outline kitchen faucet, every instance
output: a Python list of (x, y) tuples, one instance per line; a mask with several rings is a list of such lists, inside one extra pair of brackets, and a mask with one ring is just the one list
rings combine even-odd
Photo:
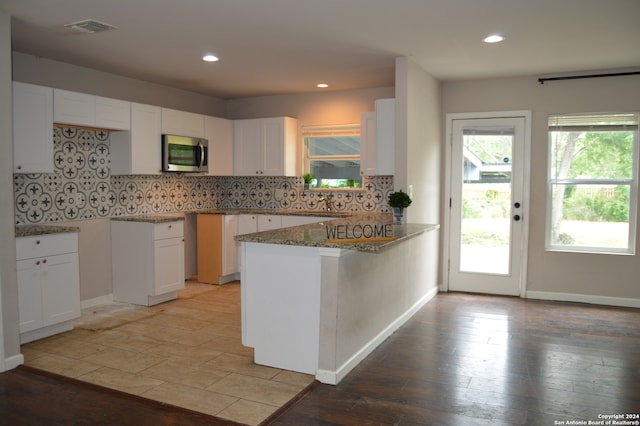
[(327, 212), (332, 210), (331, 200), (333, 196), (333, 195), (330, 194), (325, 196), (323, 193), (319, 194), (319, 201), (323, 201), (325, 204)]

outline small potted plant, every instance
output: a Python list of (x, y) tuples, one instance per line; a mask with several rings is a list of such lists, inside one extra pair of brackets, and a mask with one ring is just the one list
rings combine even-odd
[(314, 178), (313, 174), (309, 173), (307, 173), (302, 176), (304, 183), (304, 189), (309, 189), (312, 182), (313, 182)]
[(408, 194), (401, 190), (389, 194), (388, 199), (388, 203), (391, 208), (392, 206), (394, 217), (394, 224), (402, 224), (404, 221), (404, 209), (410, 206), (412, 201)]

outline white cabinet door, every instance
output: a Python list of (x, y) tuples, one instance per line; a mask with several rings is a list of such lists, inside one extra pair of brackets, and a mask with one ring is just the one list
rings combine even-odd
[(17, 261), (17, 273), (18, 289), (19, 311), (19, 332), (22, 333), (34, 330), (43, 327), (43, 320), (42, 299), (40, 269), (40, 259), (29, 259)]
[(118, 130), (130, 130), (131, 126), (131, 102), (96, 96), (95, 99), (95, 127)]
[(63, 90), (58, 89), (54, 89), (54, 122), (58, 123), (85, 126), (95, 126), (95, 97), (91, 95)]
[(56, 123), (119, 130), (129, 130), (131, 125), (130, 110), (130, 102), (58, 89), (54, 89), (54, 122)]
[(333, 219), (329, 217), (303, 216), (298, 216), (282, 215), (282, 226), (283, 228), (308, 224), (331, 220)]
[[(257, 232), (258, 224), (257, 215), (237, 215), (237, 235), (249, 234)], [(237, 264), (240, 270), (242, 270), (242, 257), (241, 242), (234, 241), (236, 248), (236, 258)]]
[(266, 119), (262, 120), (263, 143), (262, 156), (262, 172), (264, 175), (277, 176), (285, 174), (285, 135), (284, 120), (276, 118), (274, 119)]
[(282, 228), (282, 217), (278, 215), (258, 215), (257, 230), (259, 232), (276, 229)]
[(198, 137), (203, 138), (204, 136), (204, 118), (202, 115), (189, 112), (174, 110), (172, 109), (162, 108), (162, 133), (184, 136)]
[(53, 89), (46, 87), (17, 82), (13, 82), (13, 131), (14, 173), (52, 173), (54, 168), (53, 163)]
[(238, 120), (234, 122), (234, 175), (241, 176), (270, 175), (275, 176), (296, 176), (296, 167), (297, 121), (289, 117), (279, 117), (275, 118)]
[(376, 122), (375, 141), (375, 174), (380, 175), (393, 175), (395, 170), (395, 99), (381, 99), (375, 101)]
[(225, 276), (239, 272), (239, 266), (237, 260), (237, 245), (234, 237), (238, 231), (238, 215), (224, 215), (224, 225), (223, 250), (222, 275)]
[(113, 292), (114, 300), (123, 302), (149, 306), (175, 299), (177, 290), (184, 287), (184, 225), (182, 220), (159, 223), (119, 221), (114, 219), (111, 223)]
[(161, 151), (161, 107), (131, 103), (131, 132), (116, 132), (111, 134), (111, 144), (110, 148), (111, 160), (111, 175), (124, 175), (128, 174), (143, 175), (161, 174), (162, 155)]
[[(16, 239), (17, 276), (18, 286), (20, 334), (35, 331), (40, 333), (36, 338), (45, 337), (59, 331), (48, 330), (43, 332), (42, 328), (62, 323), (80, 317), (79, 271), (76, 233), (64, 233), (47, 235), (20, 237)], [(29, 338), (25, 339), (21, 335), (21, 342), (31, 341), (35, 338), (30, 333)]]
[(360, 173), (364, 176), (371, 176), (376, 174), (375, 165), (376, 158), (375, 145), (375, 133), (376, 125), (375, 112), (366, 112), (361, 114), (360, 141)]
[(233, 121), (216, 117), (204, 116), (205, 133), (205, 137), (208, 141), (208, 175), (221, 176), (233, 176)]
[(76, 253), (53, 256), (42, 259), (41, 270), (43, 325), (47, 326), (80, 317), (80, 312), (79, 273), (78, 256)]
[(263, 148), (262, 125), (262, 120), (258, 119), (248, 119), (246, 120), (235, 120), (234, 125), (233, 137), (234, 139), (233, 145), (234, 153), (233, 157), (234, 165), (234, 175), (239, 176), (251, 176), (263, 174), (262, 167), (262, 152)]
[(179, 237), (154, 241), (155, 255), (155, 293), (152, 295), (160, 295), (184, 288), (184, 243), (183, 238)]

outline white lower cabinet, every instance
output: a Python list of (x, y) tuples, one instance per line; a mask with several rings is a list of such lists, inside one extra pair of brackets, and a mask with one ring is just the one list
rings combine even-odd
[(175, 299), (177, 295), (177, 291), (184, 288), (184, 225), (182, 220), (157, 223), (112, 220), (111, 224), (112, 242), (112, 258), (113, 294), (114, 300), (123, 302), (149, 306)]
[(278, 229), (282, 227), (282, 216), (276, 215), (258, 215), (257, 224), (257, 231), (260, 232), (269, 230)]
[(21, 237), (16, 238), (16, 250), (19, 306), (19, 327), (21, 344), (73, 329), (73, 319), (80, 317), (79, 270), (77, 232)]
[(297, 226), (314, 223), (321, 222), (333, 219), (329, 217), (311, 216), (302, 216), (286, 215), (282, 215), (282, 228)]

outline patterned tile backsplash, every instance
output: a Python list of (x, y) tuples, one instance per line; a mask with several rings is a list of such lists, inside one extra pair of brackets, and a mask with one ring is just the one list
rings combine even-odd
[[(17, 225), (79, 220), (159, 213), (166, 213), (217, 208), (260, 209), (322, 210), (324, 205), (319, 202), (319, 191), (304, 191), (301, 177), (226, 177), (202, 176), (179, 173), (166, 173), (156, 176), (110, 176), (109, 134), (102, 131), (55, 126), (54, 131), (54, 173), (40, 174), (14, 174), (14, 186), (16, 221)], [(363, 179), (363, 189), (351, 191), (333, 191), (333, 209), (341, 211), (390, 212), (386, 202), (387, 194), (393, 190), (393, 176), (375, 176)]]

